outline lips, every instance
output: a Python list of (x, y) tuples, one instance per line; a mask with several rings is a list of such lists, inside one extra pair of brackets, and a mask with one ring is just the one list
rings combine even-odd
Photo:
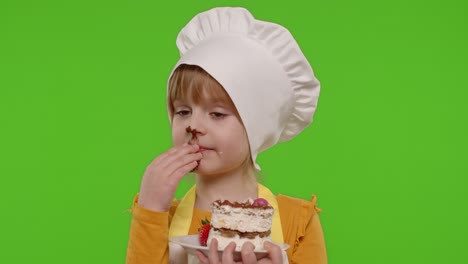
[(199, 145), (199, 150), (198, 152), (201, 152), (209, 150), (213, 150), (213, 149), (200, 145), (199, 144), (198, 141), (190, 140), (188, 143), (188, 144), (193, 145)]
[(206, 147), (200, 146), (199, 147), (199, 152), (203, 152), (209, 150), (213, 150), (211, 149)]

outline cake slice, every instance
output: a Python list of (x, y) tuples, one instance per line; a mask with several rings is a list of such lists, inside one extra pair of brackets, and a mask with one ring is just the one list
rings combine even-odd
[(255, 247), (255, 249), (264, 249), (263, 246), (264, 241), (271, 241), (270, 232), (271, 234), (272, 218), (274, 211), (273, 207), (263, 198), (254, 200), (250, 199), (242, 203), (218, 200), (212, 203), (211, 229), (208, 238), (208, 247), (212, 239), (216, 238), (218, 242), (218, 249), (222, 250), (233, 240), (236, 244), (236, 250), (240, 250), (245, 242), (251, 242)]

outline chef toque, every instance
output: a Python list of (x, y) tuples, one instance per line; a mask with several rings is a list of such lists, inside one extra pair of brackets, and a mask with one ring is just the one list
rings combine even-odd
[(197, 65), (202, 68), (221, 84), (231, 98), (238, 111), (246, 130), (249, 142), (252, 159), (257, 170), (261, 170), (256, 161), (257, 155), (277, 143), (292, 139), (311, 123), (316, 110), (320, 89), (320, 83), (314, 75), (313, 70), (290, 32), (280, 25), (255, 19), (249, 11), (243, 8), (235, 7), (220, 7), (206, 11), (195, 16), (180, 32), (176, 41), (181, 57), (175, 66), (174, 70), (181, 64)]

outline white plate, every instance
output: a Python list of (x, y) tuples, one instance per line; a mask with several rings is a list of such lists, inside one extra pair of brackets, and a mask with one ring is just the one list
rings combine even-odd
[[(188, 235), (186, 236), (177, 236), (168, 238), (170, 241), (183, 247), (188, 254), (195, 255), (196, 250), (200, 250), (206, 255), (208, 256), (209, 248), (205, 246), (201, 246), (199, 242), (199, 235)], [(256, 255), (257, 259), (263, 258), (268, 255), (266, 250), (253, 250)], [(279, 246), (283, 251), (287, 250), (290, 246), (288, 244), (273, 242), (275, 244)], [(234, 251), (234, 260), (239, 261), (241, 257), (240, 251)], [(222, 257), (223, 250), (218, 250), (218, 254)]]

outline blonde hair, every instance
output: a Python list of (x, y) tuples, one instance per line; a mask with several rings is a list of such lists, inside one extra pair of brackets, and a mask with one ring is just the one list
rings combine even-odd
[[(180, 64), (174, 71), (169, 81), (168, 97), (167, 104), (171, 119), (174, 117), (174, 101), (179, 99), (186, 101), (190, 98), (195, 104), (202, 103), (206, 100), (212, 100), (221, 102), (227, 105), (233, 112), (244, 128), (244, 133), (246, 133), (244, 125), (240, 116), (232, 100), (221, 84), (202, 68), (196, 65)], [(243, 164), (245, 174), (254, 178), (256, 174), (251, 155), (250, 153)]]

